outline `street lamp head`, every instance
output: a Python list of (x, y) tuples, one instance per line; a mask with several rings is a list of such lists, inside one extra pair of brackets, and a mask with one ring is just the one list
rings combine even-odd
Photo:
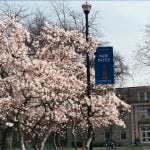
[(87, 0), (86, 3), (82, 5), (83, 12), (86, 14), (88, 14), (90, 12), (91, 8), (91, 4), (87, 3)]

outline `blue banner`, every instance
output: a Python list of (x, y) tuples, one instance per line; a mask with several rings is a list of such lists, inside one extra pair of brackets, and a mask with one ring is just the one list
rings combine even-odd
[(99, 47), (96, 49), (95, 56), (95, 80), (96, 84), (114, 84), (114, 72), (113, 55), (113, 47)]

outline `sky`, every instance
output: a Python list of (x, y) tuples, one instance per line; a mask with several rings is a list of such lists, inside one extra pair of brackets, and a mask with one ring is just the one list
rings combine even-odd
[[(113, 46), (114, 50), (120, 53), (125, 59), (125, 61), (130, 68), (133, 79), (129, 79), (125, 82), (124, 86), (128, 87), (139, 86), (144, 86), (149, 85), (150, 81), (148, 81), (149, 76), (147, 72), (141, 71), (143, 72), (136, 71), (133, 67), (133, 63), (135, 62), (133, 57), (138, 45), (142, 43), (143, 41), (144, 32), (144, 28), (146, 24), (150, 23), (150, 12), (149, 8), (150, 4), (150, 1), (146, 1), (126, 0), (88, 0), (88, 1), (92, 6), (91, 11), (100, 11), (99, 16), (99, 24), (100, 22), (99, 29), (103, 35), (100, 40), (110, 42), (110, 46)], [(45, 0), (45, 1), (36, 0), (28, 1), (22, 1), (16, 0), (15, 3), (23, 3), (27, 4), (30, 9), (34, 9), (36, 6), (48, 12), (50, 9), (50, 2)], [(86, 2), (82, 0), (75, 0), (77, 1), (69, 0), (71, 1), (68, 0), (67, 3), (73, 10), (76, 10), (82, 12), (82, 4)]]

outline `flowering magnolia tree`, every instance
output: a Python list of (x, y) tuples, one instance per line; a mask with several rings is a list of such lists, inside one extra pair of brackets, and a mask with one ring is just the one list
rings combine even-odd
[[(112, 123), (117, 125), (124, 126), (124, 122), (119, 117), (120, 113), (119, 112), (120, 109), (125, 111), (129, 111), (129, 106), (116, 97), (115, 93), (112, 87), (108, 86), (101, 86), (93, 87), (92, 91), (91, 100), (86, 95), (86, 66), (84, 66), (86, 49), (92, 55), (97, 45), (97, 41), (90, 37), (88, 44), (82, 34), (77, 31), (66, 31), (56, 26), (45, 23), (39, 35), (35, 37), (31, 47), (25, 43), (30, 40), (30, 34), (26, 28), (12, 18), (8, 18), (0, 22), (0, 53), (1, 51), (0, 59), (0, 107), (0, 126), (4, 134), (3, 143), (3, 149), (6, 150), (11, 149), (11, 143), (14, 131), (16, 131), (19, 135), (21, 147), (24, 150), (26, 149), (26, 143), (30, 139), (36, 150), (43, 150), (46, 142), (51, 133), (60, 132), (66, 123), (73, 123), (72, 130), (74, 134), (76, 129), (86, 132), (88, 128), (87, 123), (91, 125), (92, 128), (97, 127), (106, 126)], [(93, 137), (93, 132), (89, 138), (90, 139), (86, 139), (87, 149), (89, 149), (89, 144)], [(36, 49), (36, 54), (31, 58), (28, 52), (33, 50), (31, 48)], [(90, 116), (88, 115), (87, 106), (91, 106), (91, 112)], [(91, 77), (94, 77), (94, 71), (91, 72)]]
[(0, 82), (1, 82), (0, 89), (0, 109), (1, 115), (0, 117), (1, 127), (4, 132), (3, 136), (3, 140), (5, 140), (1, 143), (3, 144), (2, 149), (9, 149), (9, 147), (11, 140), (8, 140), (13, 137), (12, 136), (12, 131), (16, 121), (18, 112), (17, 113), (17, 108), (19, 108), (22, 102), (20, 96), (21, 87), (20, 84), (22, 80), (23, 75), (23, 71), (25, 67), (27, 63), (28, 65), (29, 59), (27, 56), (28, 49), (25, 45), (25, 41), (28, 36), (28, 34), (27, 30), (14, 20), (8, 18), (5, 20), (0, 22), (0, 45), (1, 49), (0, 50), (1, 54), (0, 59), (0, 73), (1, 77)]
[[(55, 26), (50, 25), (46, 23), (39, 36), (34, 39), (36, 40), (32, 43), (37, 50), (36, 57), (41, 60), (46, 60), (50, 62), (54, 62), (58, 70), (61, 71), (61, 75), (68, 78), (72, 78), (75, 82), (76, 79), (81, 89), (79, 92), (76, 88), (76, 85), (74, 85), (72, 90), (76, 90), (77, 94), (74, 98), (75, 91), (72, 92), (73, 99), (69, 99), (69, 102), (71, 107), (70, 111), (67, 112), (67, 117), (71, 118), (73, 125), (75, 120), (78, 125), (83, 131), (86, 130), (87, 132), (88, 123), (92, 123), (92, 127), (97, 127), (106, 126), (112, 123), (121, 126), (125, 126), (124, 121), (119, 118), (120, 114), (120, 110), (128, 111), (130, 106), (121, 101), (115, 94), (114, 89), (110, 86), (101, 86), (93, 87), (92, 92), (91, 99), (88, 99), (85, 94), (87, 85), (85, 84), (86, 76), (86, 66), (82, 63), (85, 61), (85, 57), (86, 49), (92, 55), (94, 52), (97, 45), (97, 41), (91, 38), (90, 38), (88, 44), (82, 34), (77, 31), (66, 31)], [(87, 106), (91, 106), (91, 112), (90, 119), (87, 110)], [(91, 71), (91, 76), (94, 83), (94, 70)], [(87, 139), (87, 143), (88, 147), (91, 139)], [(68, 104), (68, 99), (65, 100)], [(76, 125), (72, 126), (76, 128)], [(93, 138), (93, 136), (90, 137)]]

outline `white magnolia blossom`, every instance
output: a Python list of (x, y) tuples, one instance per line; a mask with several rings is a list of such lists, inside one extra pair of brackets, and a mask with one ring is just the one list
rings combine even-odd
[(6, 122), (6, 126), (11, 127), (15, 126), (14, 125), (14, 124), (10, 122)]
[[(89, 54), (93, 54), (97, 45), (97, 41), (93, 38), (89, 38), (89, 42), (87, 43), (83, 35), (77, 31), (66, 31), (56, 26), (53, 26), (49, 24), (45, 24), (41, 33), (34, 40), (32, 45), (36, 50), (36, 55), (31, 59), (28, 55), (28, 50), (30, 49), (26, 44), (26, 40), (30, 39), (28, 30), (13, 19), (9, 18), (0, 22), (0, 71), (1, 75), (0, 82), (0, 120), (3, 126), (8, 125), (8, 122), (12, 124), (16, 122), (20, 123), (20, 127), (27, 132), (31, 132), (33, 129), (42, 135), (48, 131), (51, 126), (52, 131), (55, 124), (62, 124), (67, 122), (71, 117), (71, 119), (75, 118), (83, 128), (87, 126), (87, 105), (92, 106), (92, 115), (90, 119), (94, 126), (98, 126), (99, 127), (108, 125), (112, 123), (122, 126), (124, 126), (123, 120), (119, 118), (120, 113), (119, 109), (126, 111), (131, 107), (123, 102), (115, 95), (114, 90), (108, 86), (102, 86), (94, 87), (92, 91), (91, 100), (86, 95), (86, 67), (83, 62), (84, 58), (83, 54), (88, 50)], [(92, 78), (93, 80), (93, 72), (91, 72)]]

